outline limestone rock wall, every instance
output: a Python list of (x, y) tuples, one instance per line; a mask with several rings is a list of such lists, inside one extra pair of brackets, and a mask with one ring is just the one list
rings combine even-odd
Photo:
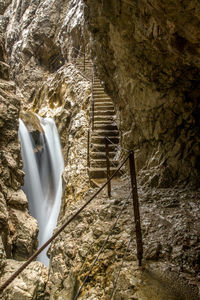
[(61, 212), (62, 216), (64, 214), (68, 202), (75, 201), (82, 197), (84, 193), (88, 188), (89, 182), (87, 171), (87, 136), (89, 125), (89, 112), (91, 92), (91, 82), (84, 77), (80, 71), (71, 63), (69, 63), (60, 68), (58, 72), (49, 75), (44, 81), (33, 100), (33, 110), (42, 116), (47, 116), (54, 117), (55, 119), (60, 136), (65, 164), (65, 169), (63, 175), (63, 187), (64, 191), (63, 206)]
[[(34, 299), (32, 300), (44, 299), (44, 292), (47, 279), (48, 272), (42, 263), (38, 262), (32, 262), (9, 286), (3, 293), (2, 299), (13, 300), (21, 300)], [(12, 275), (20, 266), (21, 268), (22, 262), (17, 261), (8, 259), (7, 261), (3, 276), (0, 279), (0, 283), (2, 283)]]
[[(6, 80), (9, 73), (7, 67), (5, 74), (2, 70), (2, 75), (0, 79), (0, 168), (0, 285), (4, 283), (22, 263), (21, 261), (28, 259), (37, 248), (37, 240), (38, 228), (37, 221), (29, 215), (28, 208), (28, 202), (26, 196), (21, 189), (21, 185), (23, 185), (23, 180), (24, 174), (22, 170), (22, 163), (20, 149), (20, 145), (18, 139), (18, 122), (20, 107), (20, 103), (22, 99), (16, 96), (16, 87), (14, 82)], [(43, 265), (36, 262), (18, 279), (18, 283), (16, 286), (16, 281), (6, 289), (2, 296), (5, 299), (26, 299), (31, 296), (34, 300), (34, 294), (41, 294), (44, 290), (47, 272)], [(39, 270), (38, 274), (34, 273), (35, 267)], [(3, 67), (8, 66), (5, 63)]]
[[(22, 109), (35, 111), (44, 116), (56, 116), (59, 131), (65, 155), (65, 163), (71, 158), (75, 162), (74, 158), (80, 156), (78, 148), (75, 155), (70, 154), (70, 148), (73, 148), (72, 144), (76, 146), (78, 143), (75, 137), (76, 133), (80, 128), (80, 136), (85, 135), (88, 121), (88, 112), (87, 107), (89, 102), (90, 88), (90, 83), (79, 74), (77, 75), (72, 66), (65, 67), (62, 65), (73, 62), (83, 64), (83, 50), (88, 58), (89, 51), (88, 46), (89, 34), (85, 31), (84, 22), (84, 12), (85, 6), (82, 1), (72, 0), (65, 1), (61, 0), (52, 1), (42, 0), (30, 2), (13, 0), (8, 2), (2, 9), (2, 22), (4, 22), (4, 33), (2, 30), (2, 35), (5, 42), (5, 46), (6, 60), (9, 64), (11, 69), (11, 77), (16, 83), (24, 97), (22, 107)], [(80, 175), (79, 169), (83, 168), (82, 162), (72, 166), (76, 174)], [(85, 140), (82, 151), (85, 157)], [(76, 181), (72, 180), (74, 187)]]
[[(73, 155), (70, 149), (75, 149), (81, 136), (85, 136), (82, 147), (80, 142), (79, 148), (83, 147), (83, 154), (85, 158), (85, 148), (86, 128), (88, 128), (88, 108), (90, 93), (90, 82), (75, 69), (71, 63), (83, 64), (83, 50), (88, 58), (89, 52), (89, 48), (88, 44), (89, 36), (84, 25), (85, 21), (84, 16), (85, 5), (83, 1), (71, 0), (66, 1), (60, 0), (54, 0), (49, 2), (48, 0), (28, 1), (22, 1), (12, 0), (1, 4), (1, 20), (3, 25), (1, 35), (3, 41), (2, 52), (2, 56), (6, 62), (10, 67), (10, 76), (16, 83), (23, 98), (21, 109), (25, 111), (33, 111), (38, 113), (43, 116), (55, 116), (60, 134), (66, 163), (71, 160), (75, 174), (77, 173), (81, 178), (80, 173), (83, 168), (82, 162), (74, 166), (75, 159), (81, 154), (77, 147)], [(76, 180), (72, 179), (74, 187)], [(77, 131), (81, 131), (78, 136)]]
[(66, 61), (78, 55), (79, 50), (83, 50), (83, 41), (87, 34), (84, 32), (84, 21), (83, 14), (81, 13), (83, 5), (82, 1), (71, 0), (65, 1), (61, 0), (45, 1), (41, 0), (35, 1), (21, 1), (13, 0), (4, 13), (2, 17), (2, 21), (4, 25), (5, 35), (4, 34), (7, 59), (12, 69), (12, 77), (17, 83), (22, 90), (25, 97), (31, 101), (36, 88), (39, 87), (44, 77), (45, 73), (54, 72)]
[(121, 131), (121, 142), (124, 147), (129, 149), (133, 147), (136, 151), (137, 165), (138, 170), (143, 170), (144, 182), (150, 181), (151, 186), (169, 187), (176, 183), (191, 183), (198, 186), (199, 180), (199, 97), (199, 70), (200, 66), (199, 49), (199, 28), (200, 20), (199, 13), (200, 5), (198, 1), (156, 1), (152, 0), (132, 1), (115, 0), (109, 1), (104, 0), (100, 1), (85, 0), (87, 7), (87, 24), (92, 35), (91, 44), (95, 66), (114, 102), (118, 113), (118, 124)]
[(28, 215), (28, 203), (25, 195), (21, 189), (24, 174), (22, 170), (22, 163), (20, 151), (20, 146), (18, 140), (18, 121), (20, 105), (20, 99), (15, 96), (15, 86), (13, 82), (5, 81), (1, 79), (0, 83), (1, 85), (0, 90), (1, 108), (0, 127), (1, 133), (0, 145), (1, 153), (1, 176), (0, 183), (1, 191), (0, 195), (1, 199), (1, 231), (4, 248), (7, 257), (22, 260), (30, 256), (37, 246), (36, 237), (37, 239), (37, 223), (32, 217)]

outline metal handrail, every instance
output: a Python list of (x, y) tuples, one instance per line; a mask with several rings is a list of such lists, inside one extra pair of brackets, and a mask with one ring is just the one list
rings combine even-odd
[(25, 269), (47, 246), (67, 227), (82, 211), (104, 188), (114, 177), (119, 171), (127, 161), (129, 159), (130, 153), (122, 163), (121, 163), (119, 167), (112, 175), (98, 190), (79, 210), (63, 224), (57, 232), (46, 242), (19, 268), (10, 278), (6, 280), (2, 286), (0, 286), (0, 293), (2, 293), (5, 288)]

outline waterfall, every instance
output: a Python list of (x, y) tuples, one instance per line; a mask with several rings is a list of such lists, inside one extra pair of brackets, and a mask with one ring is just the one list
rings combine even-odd
[[(61, 176), (64, 168), (64, 163), (60, 143), (58, 132), (54, 120), (50, 118), (44, 118), (38, 117), (44, 132), (38, 133), (37, 143), (21, 119), (19, 121), (19, 138), (21, 143), (21, 147), (23, 163), (23, 170), (25, 173), (23, 189), (28, 199), (30, 215), (37, 219), (39, 227), (39, 247), (50, 238), (56, 225), (59, 212), (62, 194), (62, 180)], [(49, 260), (46, 254), (46, 249), (38, 256), (38, 260), (48, 266)]]

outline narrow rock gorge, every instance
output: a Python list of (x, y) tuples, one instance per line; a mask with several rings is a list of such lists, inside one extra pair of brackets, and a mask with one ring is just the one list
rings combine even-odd
[[(20, 118), (24, 122), (33, 141), (36, 159), (43, 154), (44, 148), (39, 141), (43, 131), (38, 118), (54, 118), (59, 133), (65, 169), (62, 174), (62, 199), (55, 232), (92, 197), (106, 180), (105, 138), (108, 137), (111, 169), (111, 175), (127, 156), (130, 150), (134, 149), (140, 208), (140, 217), (143, 242), (143, 255), (142, 266), (138, 266), (133, 204), (128, 159), (118, 175), (111, 182), (111, 197), (108, 197), (106, 188), (61, 232), (46, 250), (50, 261), (48, 266), (34, 259), (24, 271), (1, 292), (1, 298), (11, 300), (46, 299), (56, 300), (91, 299), (185, 300), (200, 299), (200, 206), (200, 140), (199, 136), (200, 58), (199, 38), (200, 18), (200, 3), (196, 0), (187, 1), (139, 0), (31, 0), (0, 0), (0, 215), (0, 286), (38, 249), (38, 221), (31, 215), (30, 200), (22, 189), (26, 175), (23, 168), (22, 151), (18, 134)], [(48, 181), (52, 180), (52, 171), (49, 167)]]

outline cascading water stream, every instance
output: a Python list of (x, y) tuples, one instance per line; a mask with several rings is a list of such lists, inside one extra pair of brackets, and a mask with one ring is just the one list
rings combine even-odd
[[(59, 137), (55, 123), (53, 119), (38, 117), (44, 132), (39, 133), (39, 150), (32, 135), (28, 130), (22, 120), (19, 120), (19, 138), (21, 142), (23, 165), (23, 169), (25, 173), (24, 184), (22, 188), (26, 194), (28, 199), (30, 214), (37, 219), (39, 227), (39, 247), (50, 238), (56, 225), (60, 207), (62, 192), (62, 180), (61, 176), (64, 168), (64, 163), (60, 143)], [(49, 264), (49, 260), (45, 250), (38, 256), (38, 260), (47, 265)]]

